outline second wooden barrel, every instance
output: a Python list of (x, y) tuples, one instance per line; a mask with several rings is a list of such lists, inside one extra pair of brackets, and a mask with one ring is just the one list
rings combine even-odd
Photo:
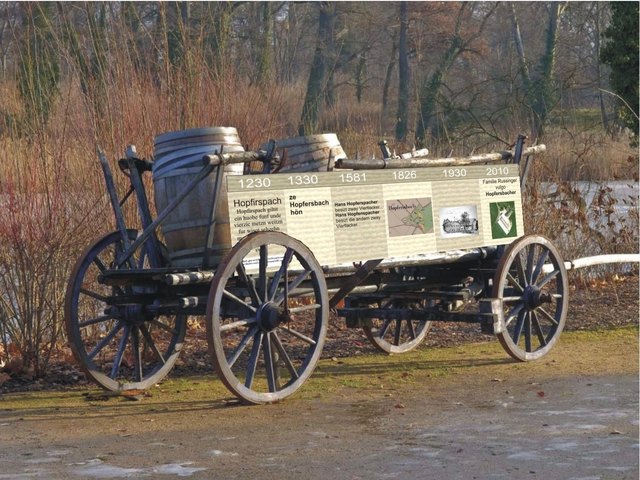
[[(231, 247), (231, 243), (226, 193), (226, 182), (223, 181), (215, 214), (216, 218), (213, 247), (208, 264), (202, 265), (206, 246), (206, 238), (215, 191), (215, 171), (203, 180), (177, 207), (160, 226), (169, 254), (171, 266), (182, 267), (215, 267)], [(174, 199), (202, 168), (202, 159), (204, 155), (224, 152), (228, 153), (244, 151), (236, 129), (232, 127), (212, 127), (170, 132), (155, 137), (154, 145), (153, 178), (156, 208), (159, 213)], [(243, 174), (243, 164), (225, 166), (224, 175)]]
[(302, 172), (313, 171), (317, 172), (326, 171), (332, 167), (332, 163), (338, 159), (347, 158), (346, 154), (342, 148), (336, 134), (330, 133), (325, 134), (321, 134), (276, 140), (276, 146), (282, 160), (285, 149), (287, 152), (287, 158), (278, 171), (283, 173), (290, 172)]

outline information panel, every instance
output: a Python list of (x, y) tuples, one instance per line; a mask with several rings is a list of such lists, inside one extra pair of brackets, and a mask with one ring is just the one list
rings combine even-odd
[(244, 176), (227, 176), (228, 202), (232, 244), (250, 232), (268, 230), (282, 231), (306, 244), (322, 265), (333, 265), (372, 259), (410, 256), (418, 254), (511, 243), (513, 239), (523, 235), (523, 222), (518, 164), (494, 166), (470, 166), (460, 167), (319, 172)]

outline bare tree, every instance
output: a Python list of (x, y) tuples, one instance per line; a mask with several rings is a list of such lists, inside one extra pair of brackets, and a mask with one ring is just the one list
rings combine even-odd
[(298, 131), (299, 135), (305, 135), (311, 133), (316, 130), (318, 123), (319, 115), (322, 103), (326, 95), (327, 85), (329, 77), (330, 60), (329, 56), (331, 47), (333, 43), (333, 35), (335, 16), (335, 5), (331, 2), (319, 2), (318, 7), (319, 12), (318, 19), (318, 30), (317, 41), (307, 86), (300, 124)]
[(464, 2), (458, 11), (453, 32), (449, 39), (448, 46), (431, 75), (426, 77), (422, 85), (416, 129), (416, 145), (424, 146), (427, 132), (435, 127), (435, 115), (438, 97), (447, 73), (459, 56), (463, 53), (471, 50), (471, 45), (481, 36), (487, 22), (498, 5), (494, 4), (486, 11), (481, 13), (477, 28), (467, 35), (463, 35), (463, 29), (466, 20), (475, 16), (477, 4), (471, 4)]
[(560, 17), (566, 7), (566, 3), (551, 2), (546, 6), (547, 16), (544, 50), (535, 68), (535, 77), (532, 72), (526, 56), (516, 11), (513, 3), (510, 4), (510, 13), (513, 34), (520, 65), (520, 71), (527, 100), (530, 108), (533, 137), (538, 138), (542, 136), (550, 113), (557, 101), (555, 97), (553, 73), (557, 54), (556, 50), (558, 34), (558, 25)]
[(397, 120), (395, 131), (395, 138), (399, 141), (405, 141), (407, 134), (408, 115), (409, 105), (410, 71), (409, 61), (408, 42), (407, 38), (408, 32), (408, 5), (405, 0), (400, 3), (400, 28), (398, 50), (399, 75), (398, 98)]

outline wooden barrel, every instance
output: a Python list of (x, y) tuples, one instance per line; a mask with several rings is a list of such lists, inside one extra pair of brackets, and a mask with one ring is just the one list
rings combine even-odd
[(287, 158), (278, 171), (282, 173), (291, 172), (316, 172), (327, 171), (333, 167), (333, 162), (339, 159), (348, 157), (342, 148), (336, 134), (329, 133), (307, 136), (276, 140), (276, 146), (282, 160), (285, 149), (287, 152)]
[[(231, 247), (228, 211), (227, 206), (226, 184), (223, 180), (223, 189), (220, 193), (216, 210), (216, 221), (212, 251), (207, 265), (203, 265), (203, 257), (206, 245), (206, 238), (215, 191), (215, 171), (198, 185), (177, 207), (160, 226), (169, 254), (171, 266), (182, 267), (215, 267)], [(211, 127), (164, 133), (156, 137), (154, 143), (153, 179), (156, 208), (159, 213), (174, 199), (202, 168), (202, 159), (204, 155), (218, 153), (222, 150), (227, 153), (244, 151), (236, 130), (232, 127)], [(224, 175), (243, 174), (243, 164), (226, 165)]]

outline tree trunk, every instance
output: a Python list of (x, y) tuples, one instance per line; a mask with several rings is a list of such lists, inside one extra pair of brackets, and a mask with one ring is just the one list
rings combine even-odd
[(207, 36), (207, 42), (209, 46), (209, 62), (214, 74), (219, 77), (223, 76), (227, 63), (226, 57), (231, 26), (233, 3), (228, 1), (222, 1), (220, 2), (211, 2), (207, 3), (209, 14), (210, 30)]
[(287, 33), (285, 38), (286, 40), (284, 49), (282, 67), (279, 71), (280, 80), (288, 84), (292, 84), (297, 75), (297, 67), (295, 60), (299, 41), (298, 34), (297, 7), (293, 1), (289, 1), (287, 4), (287, 12), (286, 29)]
[(453, 64), (455, 60), (461, 51), (459, 38), (456, 35), (453, 39), (443, 58), (433, 74), (425, 80), (421, 89), (421, 95), (415, 136), (417, 149), (425, 146), (426, 136), (427, 132), (435, 128), (435, 119), (437, 100), (446, 73)]
[(260, 35), (256, 62), (256, 84), (265, 84), (270, 78), (271, 65), (272, 57), (271, 58), (272, 51), (270, 43), (272, 34), (273, 17), (272, 12), (272, 5), (269, 1), (260, 3), (262, 31), (258, 34)]
[(44, 134), (53, 105), (55, 99), (59, 92), (58, 87), (60, 79), (60, 68), (54, 40), (51, 30), (51, 16), (52, 5), (45, 3), (27, 2), (22, 4), (23, 12), (23, 34), (21, 40), (18, 73), (18, 89), (25, 108), (26, 116), (26, 122), (35, 134)]
[(382, 103), (382, 110), (383, 116), (386, 111), (388, 104), (388, 95), (392, 77), (396, 62), (396, 55), (398, 51), (397, 35), (394, 30), (394, 34), (392, 38), (392, 48), (390, 57), (389, 62), (387, 66), (384, 84), (383, 86)]
[(599, 4), (595, 4), (594, 33), (594, 50), (596, 65), (597, 84), (599, 104), (602, 124), (605, 131), (610, 132), (609, 120), (607, 116), (604, 95), (602, 88), (602, 66), (600, 60), (601, 40), (600, 42), (601, 32), (602, 11)]
[(400, 29), (398, 50), (399, 60), (399, 78), (397, 119), (395, 133), (395, 137), (397, 141), (405, 141), (407, 134), (409, 98), (410, 76), (410, 69), (408, 55), (408, 42), (407, 38), (408, 30), (408, 2), (403, 0), (400, 4)]
[(366, 81), (366, 66), (367, 56), (366, 52), (363, 52), (360, 57), (357, 65), (356, 72), (356, 94), (357, 102), (361, 103)]
[(546, 34), (545, 50), (540, 63), (540, 77), (536, 84), (539, 87), (533, 91), (537, 93), (534, 100), (534, 137), (539, 138), (542, 136), (548, 120), (551, 111), (557, 102), (556, 97), (556, 93), (553, 84), (553, 70), (555, 65), (559, 15), (564, 8), (560, 3), (553, 2), (549, 4), (549, 16)]
[(326, 93), (328, 58), (328, 54), (327, 37), (331, 35), (333, 31), (334, 9), (330, 2), (319, 2), (318, 34), (316, 46), (309, 76), (305, 98), (299, 128), (299, 135), (309, 135), (317, 130), (320, 111)]
[(544, 52), (538, 63), (536, 78), (532, 78), (528, 63), (526, 59), (518, 22), (513, 3), (510, 4), (510, 13), (514, 38), (525, 95), (532, 115), (531, 124), (533, 138), (540, 138), (543, 134), (550, 113), (556, 102), (553, 84), (553, 69), (555, 64), (558, 27), (558, 22), (565, 5), (553, 1), (549, 6), (545, 45)]

